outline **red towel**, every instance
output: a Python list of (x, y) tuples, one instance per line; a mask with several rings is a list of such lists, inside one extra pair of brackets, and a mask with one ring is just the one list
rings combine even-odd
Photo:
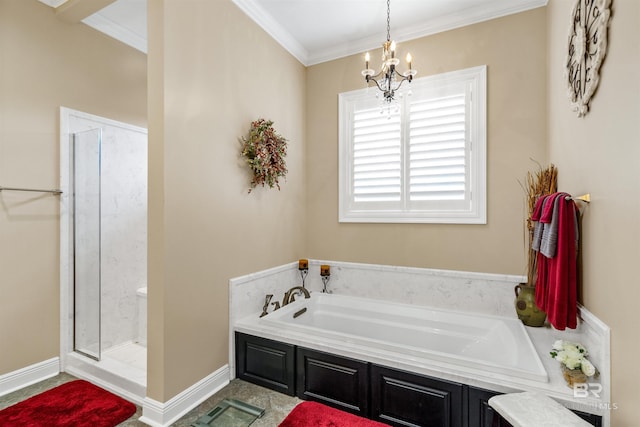
[[(534, 245), (534, 249), (538, 251), (537, 260), (536, 291), (535, 297), (537, 307), (546, 307), (548, 280), (548, 269), (547, 260), (549, 259), (540, 252), (541, 241), (539, 241)], [(538, 239), (542, 240), (543, 229), (542, 223), (547, 224), (551, 223), (556, 199), (561, 193), (553, 193), (553, 194), (540, 197), (536, 203), (532, 220), (541, 222)]]
[[(536, 303), (540, 309), (546, 312), (549, 322), (558, 330), (569, 328), (575, 329), (577, 325), (577, 260), (576, 229), (577, 208), (572, 199), (566, 200), (567, 193), (557, 193), (548, 197), (563, 197), (557, 205), (558, 225), (557, 252), (553, 258), (548, 258), (538, 252), (538, 275), (536, 285)], [(546, 206), (553, 205), (553, 203), (547, 203)]]
[(534, 221), (539, 221), (541, 216), (542, 216), (542, 211), (544, 203), (546, 196), (542, 196), (537, 199), (537, 200), (535, 204), (534, 209), (530, 218)]

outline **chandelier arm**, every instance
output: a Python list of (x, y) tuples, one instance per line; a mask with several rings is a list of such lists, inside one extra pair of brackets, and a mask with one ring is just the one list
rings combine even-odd
[(375, 83), (379, 90), (384, 92), (387, 89), (380, 85), (380, 82), (374, 77), (378, 77), (381, 73), (378, 73), (378, 75), (371, 77), (368, 78), (367, 83), (370, 81), (376, 82)]
[(384, 75), (385, 74), (384, 70), (382, 70), (377, 73), (378, 74), (372, 75), (369, 77), (372, 79), (379, 78), (379, 77)]
[(406, 77), (403, 77), (402, 81), (401, 79), (400, 81), (396, 88), (395, 87), (394, 92), (400, 89), (400, 88), (404, 82), (408, 80)]
[(402, 78), (401, 82), (407, 80), (410, 82), (411, 82), (413, 78), (412, 74), (409, 74), (405, 75), (400, 73), (396, 70), (394, 69), (395, 74), (400, 77)]

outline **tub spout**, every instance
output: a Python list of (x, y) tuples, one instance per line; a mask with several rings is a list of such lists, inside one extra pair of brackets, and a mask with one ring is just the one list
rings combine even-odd
[(301, 286), (296, 286), (285, 292), (282, 304), (282, 306), (284, 306), (294, 301), (296, 295), (304, 295), (305, 298), (310, 298), (310, 294), (308, 290), (305, 288)]

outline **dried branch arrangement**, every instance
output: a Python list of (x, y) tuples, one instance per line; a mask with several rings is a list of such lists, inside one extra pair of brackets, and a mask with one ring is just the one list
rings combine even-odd
[(547, 168), (543, 169), (539, 164), (539, 168), (535, 173), (529, 172), (527, 173), (525, 190), (528, 213), (526, 224), (528, 240), (528, 247), (527, 284), (532, 286), (535, 285), (537, 268), (537, 254), (532, 248), (534, 229), (534, 224), (531, 218), (533, 213), (536, 202), (540, 197), (557, 192), (557, 168), (551, 163)]

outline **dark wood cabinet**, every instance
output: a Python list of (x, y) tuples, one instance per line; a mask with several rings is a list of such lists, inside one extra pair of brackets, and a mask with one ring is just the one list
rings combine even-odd
[(297, 395), (300, 399), (317, 401), (339, 409), (369, 418), (369, 364), (358, 360), (333, 355), (326, 353), (298, 347), (297, 352), (297, 380), (296, 384)]
[(505, 420), (488, 404), (488, 400), (494, 396), (500, 394), (496, 392), (468, 386), (468, 427), (511, 427), (511, 425)]
[(597, 415), (574, 410), (573, 412), (581, 418), (596, 427), (602, 427), (602, 417)]
[(372, 365), (371, 372), (372, 419), (396, 426), (453, 427), (463, 427), (463, 412), (466, 414), (464, 398), (464, 385), (456, 383), (379, 366)]
[[(358, 360), (296, 346), (259, 337), (236, 332), (236, 377), (305, 400), (314, 400), (339, 409), (395, 426), (412, 427), (510, 427), (509, 423), (488, 405), (488, 399), (500, 393), (454, 382), (389, 368)], [(602, 427), (602, 417), (584, 412), (573, 411), (595, 427)]]
[(295, 397), (295, 346), (259, 337), (236, 332), (236, 376), (241, 379)]

